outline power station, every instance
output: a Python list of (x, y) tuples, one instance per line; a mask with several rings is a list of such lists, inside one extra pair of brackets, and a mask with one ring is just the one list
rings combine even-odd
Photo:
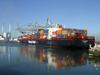
[(11, 23), (9, 23), (9, 32), (4, 32), (4, 24), (3, 22), (2, 29), (2, 35), (0, 35), (0, 41), (10, 41), (11, 37)]

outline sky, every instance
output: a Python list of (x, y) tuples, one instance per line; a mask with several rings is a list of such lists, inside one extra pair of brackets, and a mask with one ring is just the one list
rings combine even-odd
[(66, 27), (67, 28), (85, 29), (88, 31), (88, 36), (95, 36), (96, 40), (100, 41), (100, 0), (0, 0), (0, 34), (2, 34), (2, 25), (4, 22), (4, 32), (9, 32), (9, 22), (11, 22), (11, 33), (12, 37), (18, 37), (18, 31), (13, 29), (17, 28), (16, 22), (17, 22), (19, 26), (24, 27), (30, 23), (34, 24), (36, 22), (40, 22), (49, 18), (56, 23)]

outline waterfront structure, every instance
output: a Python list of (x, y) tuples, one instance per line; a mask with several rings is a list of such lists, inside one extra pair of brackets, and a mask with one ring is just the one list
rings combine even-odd
[(11, 23), (9, 23), (9, 32), (4, 32), (4, 24), (3, 22), (2, 29), (2, 35), (0, 35), (0, 41), (9, 41), (11, 38)]

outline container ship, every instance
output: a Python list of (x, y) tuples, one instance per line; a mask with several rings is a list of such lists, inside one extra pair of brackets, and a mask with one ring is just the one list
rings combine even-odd
[[(65, 47), (63, 48), (67, 47), (82, 48), (89, 48), (89, 46), (94, 47), (95, 37), (93, 36), (87, 36), (87, 30), (81, 29), (75, 29), (62, 27), (62, 25), (56, 24), (54, 24), (50, 25), (50, 21), (48, 20), (50, 20), (48, 17), (47, 21), (47, 25), (45, 26), (36, 25), (38, 24), (36, 22), (35, 25), (31, 25), (31, 24), (27, 26), (31, 26), (31, 28), (29, 29), (22, 28), (18, 28), (16, 29), (20, 31), (23, 30), (29, 30), (33, 32), (30, 34), (26, 34), (25, 36), (25, 34), (21, 36), (18, 36), (18, 39), (21, 43), (26, 44), (39, 45), (53, 47)], [(32, 28), (33, 27), (35, 28)]]

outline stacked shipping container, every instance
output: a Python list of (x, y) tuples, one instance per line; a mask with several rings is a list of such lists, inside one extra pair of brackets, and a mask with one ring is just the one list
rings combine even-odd
[[(67, 38), (67, 36), (76, 36), (76, 33), (81, 33), (81, 36), (87, 36), (87, 30), (83, 30), (75, 29), (65, 28), (65, 29), (53, 31), (52, 33), (52, 37), (62, 38), (60, 37), (65, 38)], [(34, 38), (38, 38), (43, 39), (47, 38), (48, 34), (48, 30), (40, 30), (40, 32), (33, 34), (29, 35), (31, 34), (23, 35), (22, 38), (32, 38), (30, 37)], [(60, 25), (57, 27), (62, 27)]]
[(80, 37), (81, 36), (87, 36), (87, 30), (83, 30), (75, 29), (65, 28), (65, 29), (54, 31), (56, 32), (52, 32), (52, 37), (58, 37), (56, 38), (62, 37), (63, 38), (67, 38), (67, 36), (76, 36), (76, 33), (81, 33)]
[(40, 30), (40, 39), (43, 39), (43, 30)]
[(43, 38), (45, 39), (46, 38), (48, 34), (48, 30), (43, 30)]
[(35, 34), (32, 34), (32, 38), (35, 38)]
[(66, 34), (68, 36), (76, 36), (76, 33), (80, 33), (84, 36), (87, 36), (87, 30), (82, 30), (76, 29), (72, 29), (66, 28), (68, 29), (62, 29), (62, 35)]
[(33, 37), (29, 34), (27, 36), (27, 38), (31, 39), (29, 38)]
[(62, 36), (62, 30), (57, 30), (57, 38), (58, 38)]
[(68, 29), (62, 29), (62, 38), (67, 38), (68, 34)]
[(27, 39), (27, 35), (26, 35), (21, 36), (25, 39), (26, 37)]
[(55, 31), (53, 32), (52, 33), (52, 37), (56, 37), (57, 36), (57, 32)]
[(39, 38), (40, 37), (40, 33), (35, 33), (35, 38)]
[(87, 36), (87, 30), (79, 30), (79, 32), (83, 34), (85, 36)]

